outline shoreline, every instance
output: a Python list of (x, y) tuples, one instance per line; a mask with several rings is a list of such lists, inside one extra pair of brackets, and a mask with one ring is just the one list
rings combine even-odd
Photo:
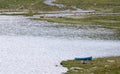
[(109, 74), (110, 73), (115, 74), (116, 73), (120, 73), (119, 68), (120, 70), (120, 64), (119, 66), (120, 62), (119, 64), (120, 58), (120, 56), (106, 56), (108, 57), (103, 57), (93, 58), (93, 60), (91, 61), (86, 61), (86, 63), (84, 64), (80, 61), (72, 60), (62, 61), (60, 64), (64, 67), (68, 69), (66, 73), (64, 74), (75, 74), (73, 73), (78, 74), (84, 74), (82, 73), (88, 74), (93, 73), (91, 74), (96, 74), (100, 73), (101, 74), (108, 73)]
[[(7, 60), (7, 58), (6, 57), (2, 57), (6, 59), (6, 61), (3, 61), (3, 64), (5, 64), (7, 68), (7, 66), (6, 62), (14, 63), (13, 65), (17, 63), (19, 63), (19, 66), (13, 67), (15, 66), (12, 66), (14, 71), (16, 71), (16, 68), (19, 68), (21, 65), (19, 57), (23, 60), (26, 65), (24, 66), (28, 66), (28, 69), (32, 68), (33, 66), (29, 66), (30, 62), (37, 63), (36, 66), (41, 65), (40, 66), (41, 67), (36, 67), (33, 68), (41, 70), (40, 73), (43, 72), (44, 74), (46, 70), (49, 74), (49, 72), (54, 72), (51, 74), (55, 74), (64, 70), (61, 70), (62, 67), (60, 67), (60, 69), (55, 68), (57, 63), (59, 65), (61, 61), (65, 59), (74, 58), (76, 56), (83, 56), (88, 54), (85, 53), (90, 53), (87, 55), (89, 55), (96, 56), (94, 55), (101, 56), (110, 54), (117, 55), (117, 54), (119, 55), (119, 42), (117, 43), (113, 41), (112, 42), (107, 41), (103, 42), (97, 41), (97, 43), (95, 39), (95, 41), (83, 41), (85, 40), (80, 41), (76, 40), (72, 41), (68, 39), (69, 40), (56, 39), (56, 36), (55, 39), (44, 39), (44, 36), (43, 39), (38, 38), (34, 37), (30, 38), (25, 37), (27, 38), (5, 37), (0, 37), (2, 38), (1, 45), (3, 41), (4, 42), (3, 45), (7, 48), (1, 48), (1, 50), (10, 51), (12, 51), (8, 54), (3, 54), (6, 56), (11, 59), (11, 58), (13, 59), (15, 58), (15, 60)], [(33, 26), (35, 24), (29, 20), (29, 21), (26, 20), (22, 18), (17, 18), (17, 19), (14, 17), (12, 15), (12, 18), (14, 18), (14, 20), (11, 19), (11, 16), (10, 17), (6, 17), (6, 19), (9, 19), (14, 22), (14, 21), (18, 21), (20, 23), (16, 25), (21, 25), (25, 21), (27, 21), (25, 24), (23, 24), (24, 29), (28, 30), (29, 32), (24, 35), (28, 34), (35, 33), (37, 32), (33, 31), (36, 29), (40, 29), (40, 28), (44, 30), (45, 29), (39, 26), (40, 23), (36, 23), (36, 26)], [(4, 27), (4, 23), (8, 22), (9, 27), (8, 28), (14, 25), (14, 23), (9, 23), (9, 21), (2, 22)], [(54, 31), (54, 32), (58, 31), (58, 29), (54, 30), (54, 28), (50, 28), (48, 27), (48, 31)], [(49, 65), (48, 62), (48, 59), (46, 59), (47, 58), (50, 58), (52, 56), (53, 57), (52, 63), (50, 61)], [(38, 58), (42, 58), (45, 59), (46, 62), (46, 63), (43, 61), (36, 62), (38, 61)], [(64, 30), (60, 28), (61, 30), (61, 32), (70, 32), (67, 28)], [(21, 57), (20, 55), (16, 56), (14, 56), (18, 54), (25, 55), (26, 57), (26, 58)], [(47, 66), (42, 70), (41, 66), (43, 65), (43, 67), (46, 65), (44, 64), (48, 64)], [(12, 33), (13, 32), (17, 30), (18, 30), (19, 26), (18, 27), (18, 28), (13, 29)], [(42, 24), (44, 25), (49, 26), (49, 23)], [(43, 55), (39, 55), (40, 53), (45, 55), (47, 57), (43, 57)], [(36, 47), (37, 48), (33, 49), (32, 48), (28, 46)], [(35, 27), (30, 29), (27, 28), (29, 28), (30, 28), (30, 26), (31, 26)], [(12, 47), (7, 47), (6, 44), (11, 46)], [(13, 47), (16, 46), (21, 48), (15, 48)], [(19, 29), (23, 32), (24, 34), (24, 30)], [(37, 51), (41, 48), (44, 48), (39, 51)], [(23, 68), (22, 70), (25, 71), (27, 70)], [(48, 45), (48, 47), (46, 47), (46, 42)], [(43, 44), (43, 47), (41, 47), (39, 46)], [(23, 47), (24, 49), (25, 47), (26, 51), (25, 53)], [(27, 23), (30, 23), (31, 22), (31, 24), (29, 24), (29, 27)], [(34, 54), (36, 55), (31, 55), (31, 53)], [(106, 49), (106, 51), (102, 51), (105, 49)], [(47, 71), (46, 67), (49, 69)], [(4, 20), (2, 17), (1, 20)], [(110, 49), (108, 52), (107, 49)], [(17, 60), (16, 58), (17, 56), (18, 58)], [(49, 52), (47, 51), (52, 50)], [(13, 56), (10, 56), (8, 55), (12, 55)], [(44, 63), (41, 64), (41, 62), (42, 62)], [(38, 32), (40, 30), (36, 31)], [(11, 34), (13, 35), (15, 33)], [(43, 53), (40, 52), (43, 51)], [(5, 32), (7, 31), (6, 29)], [(73, 29), (72, 32), (74, 31)], [(53, 42), (52, 44), (50, 43)], [(50, 47), (52, 46), (53, 48)], [(5, 49), (8, 48), (10, 49)], [(54, 54), (52, 55), (49, 54)], [(6, 67), (5, 70), (6, 72)], [(59, 31), (58, 33), (60, 33)], [(94, 47), (93, 45), (94, 43)], [(81, 45), (81, 49), (80, 47)], [(116, 49), (117, 47), (118, 49)], [(15, 50), (17, 49), (17, 51)], [(21, 50), (22, 48), (23, 50)], [(53, 56), (55, 56), (54, 58)], [(3, 65), (2, 67), (4, 67)], [(9, 30), (8, 31), (9, 33)], [(16, 43), (17, 41), (17, 44)], [(56, 42), (58, 43), (55, 43)], [(32, 44), (29, 44), (30, 43)], [(36, 45), (37, 44), (39, 45)], [(61, 47), (63, 48), (60, 48)], [(80, 49), (82, 50), (79, 50)], [(91, 50), (92, 49), (94, 50)], [(116, 50), (113, 50), (114, 49)], [(59, 50), (61, 51), (58, 51)], [(103, 53), (105, 54), (102, 54)], [(79, 55), (76, 55), (77, 54)], [(26, 59), (27, 58), (27, 61)], [(44, 70), (44, 73), (43, 71)], [(55, 72), (57, 73), (54, 73)]]

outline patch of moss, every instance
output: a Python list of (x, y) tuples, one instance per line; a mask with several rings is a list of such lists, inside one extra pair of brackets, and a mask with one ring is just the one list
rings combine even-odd
[(81, 63), (81, 61), (72, 60), (64, 61), (61, 62), (61, 65), (63, 65), (63, 67), (67, 67), (68, 68), (68, 72), (64, 74), (120, 74), (120, 57), (109, 57), (107, 58), (95, 58), (91, 61), (87, 61), (87, 63), (85, 64)]
[(55, 4), (56, 3), (63, 4), (67, 6), (67, 8), (71, 7), (72, 8), (74, 6), (78, 8), (89, 10), (93, 10), (105, 12), (120, 12), (120, 1), (118, 0), (56, 0)]
[(86, 16), (83, 18), (68, 17), (56, 17), (58, 18), (54, 17), (47, 17), (39, 18), (35, 18), (35, 20), (47, 20), (49, 22), (56, 22), (60, 23), (73, 24), (80, 24), (84, 25), (82, 24), (88, 25), (92, 24), (93, 25), (94, 24), (95, 25), (99, 24), (97, 25), (101, 25), (105, 28), (115, 29), (120, 30), (120, 16), (118, 15), (88, 15), (90, 16)]
[(59, 10), (59, 8), (55, 6), (49, 6), (43, 3), (45, 1), (43, 0), (0, 0), (0, 10), (3, 11), (26, 11), (24, 10), (33, 11), (46, 11)]

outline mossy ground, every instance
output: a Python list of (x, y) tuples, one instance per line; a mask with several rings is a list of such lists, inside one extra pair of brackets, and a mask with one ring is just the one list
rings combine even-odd
[(45, 1), (43, 0), (0, 0), (0, 10), (3, 11), (36, 11), (34, 12), (39, 11), (46, 11), (59, 10), (59, 8), (55, 6), (49, 6), (43, 3)]
[(73, 24), (89, 25), (93, 24), (91, 25), (101, 25), (106, 28), (115, 29), (120, 30), (120, 16), (118, 15), (87, 15), (89, 16), (85, 16), (82, 18), (68, 17), (56, 17), (58, 18), (54, 17), (50, 17), (40, 18), (34, 18), (37, 20), (47, 20), (49, 22), (56, 22), (60, 23)]
[(64, 74), (120, 74), (120, 57), (109, 57), (107, 58), (95, 58), (91, 61), (87, 61), (87, 63), (85, 64), (81, 63), (81, 61), (70, 60), (61, 62), (61, 65), (63, 65), (63, 67), (67, 67), (68, 68), (68, 72)]
[(62, 4), (66, 5), (66, 8), (72, 8), (74, 6), (78, 8), (84, 9), (87, 10), (93, 10), (105, 12), (120, 12), (120, 1), (118, 0), (56, 0), (55, 4), (56, 3)]
[(75, 7), (82, 9), (89, 10), (93, 10), (105, 12), (118, 12), (116, 13), (120, 12), (120, 1), (118, 0), (57, 0), (53, 3), (63, 4), (67, 7), (60, 8), (56, 6), (50, 6), (43, 3), (45, 1), (43, 0), (0, 0), (0, 11), (23, 11), (27, 10), (32, 11), (51, 11), (62, 10), (71, 9), (75, 9)]

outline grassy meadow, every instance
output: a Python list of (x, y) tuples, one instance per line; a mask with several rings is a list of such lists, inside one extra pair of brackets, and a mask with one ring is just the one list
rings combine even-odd
[(72, 10), (73, 6), (77, 6), (75, 7), (83, 9), (88, 10), (93, 10), (105, 12), (120, 12), (120, 1), (118, 0), (56, 0), (55, 3), (63, 4), (66, 5), (66, 8), (71, 8)]
[(107, 58), (95, 58), (91, 61), (87, 61), (87, 63), (85, 64), (81, 63), (81, 61), (70, 60), (61, 62), (61, 65), (63, 65), (63, 67), (67, 67), (68, 69), (68, 71), (64, 74), (120, 74), (120, 57), (109, 57)]
[(67, 7), (61, 8), (59, 8), (55, 6), (49, 6), (43, 3), (44, 0), (0, 0), (0, 11), (20, 11), (24, 10), (37, 11), (53, 11), (58, 10), (71, 9), (75, 9), (75, 7), (87, 10), (93, 10), (105, 12), (120, 12), (120, 1), (118, 0), (57, 0), (53, 3), (63, 4)]
[(3, 11), (23, 11), (27, 10), (36, 12), (37, 11), (47, 11), (58, 10), (59, 8), (58, 7), (45, 5), (43, 2), (45, 0), (0, 0), (0, 10)]
[(120, 30), (120, 16), (118, 15), (87, 15), (89, 16), (85, 16), (81, 18), (76, 17), (78, 18), (72, 17), (56, 17), (58, 18), (53, 17), (49, 17), (39, 18), (34, 18), (37, 20), (47, 20), (49, 22), (55, 22), (69, 24), (74, 24), (89, 25), (101, 25), (106, 28), (115, 29), (116, 29)]

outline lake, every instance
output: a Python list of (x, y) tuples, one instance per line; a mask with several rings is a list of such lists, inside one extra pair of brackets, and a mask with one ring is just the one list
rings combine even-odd
[(76, 57), (80, 57), (93, 56), (94, 58), (99, 57), (116, 56), (120, 56), (120, 39), (117, 35), (117, 31), (112, 29), (108, 29), (102, 28), (101, 24), (97, 26), (93, 25), (80, 25), (68, 24), (56, 23), (52, 23), (45, 21), (32, 20), (28, 17), (20, 16), (9, 16), (1, 15), (0, 18), (0, 74), (61, 74), (62, 72), (66, 72), (67, 69), (62, 67), (60, 64), (61, 61), (66, 60), (73, 59)]

